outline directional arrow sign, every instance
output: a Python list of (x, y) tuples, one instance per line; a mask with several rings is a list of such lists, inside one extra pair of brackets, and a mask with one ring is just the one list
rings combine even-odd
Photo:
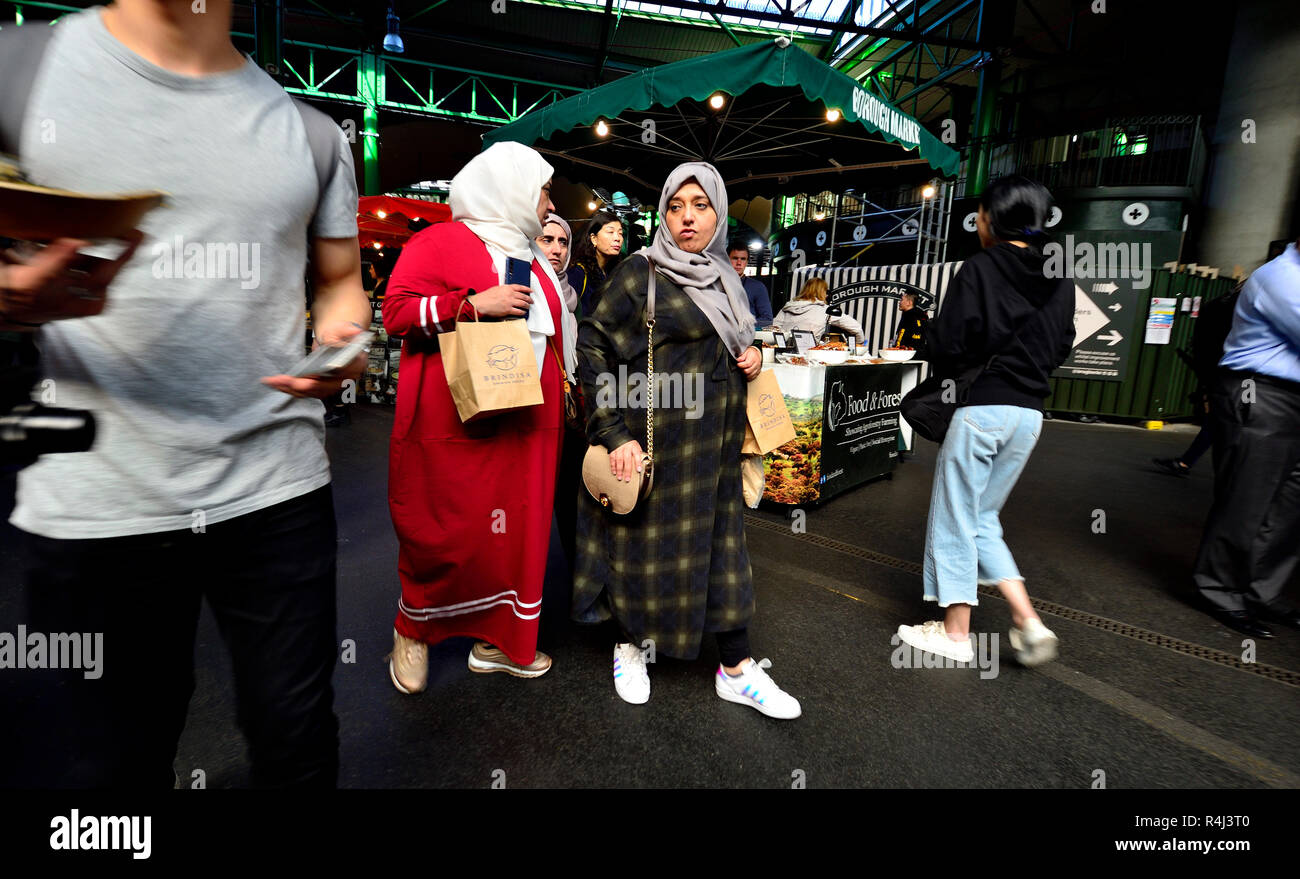
[(1109, 333), (1103, 335), (1099, 335), (1096, 337), (1098, 341), (1105, 341), (1108, 343), (1108, 347), (1112, 347), (1123, 340), (1123, 336), (1116, 330), (1112, 329)]
[(1110, 310), (1114, 312), (1119, 312), (1122, 308), (1122, 304), (1116, 303), (1106, 307)]
[(1102, 293), (1111, 294), (1118, 290), (1118, 285), (1108, 282), (1106, 283), (1097, 283), (1092, 285), (1092, 292), (1097, 293)]
[(1074, 347), (1077, 347), (1109, 324), (1110, 320), (1101, 314), (1101, 310), (1077, 284), (1075, 290), (1076, 295), (1075, 318), (1075, 334)]

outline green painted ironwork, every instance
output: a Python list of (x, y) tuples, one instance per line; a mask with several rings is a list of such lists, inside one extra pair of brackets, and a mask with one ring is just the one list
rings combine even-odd
[[(294, 83), (285, 87), (290, 93), (316, 98), (443, 117), (449, 117), (497, 125), (506, 124), (531, 111), (580, 91), (575, 87), (404, 58), (398, 58), (302, 41), (286, 40), (283, 65)], [(364, 54), (373, 54), (373, 83), (362, 70)], [(354, 91), (342, 86), (349, 80), (345, 74), (355, 66), (358, 75)]]

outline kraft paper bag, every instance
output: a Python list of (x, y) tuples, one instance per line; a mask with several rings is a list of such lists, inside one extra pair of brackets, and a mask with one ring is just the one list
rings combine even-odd
[(439, 334), (439, 344), (448, 385), (459, 416), (463, 423), (543, 403), (542, 388), (529, 332), (524, 320), (500, 321), (459, 321), (453, 331)]
[(742, 454), (765, 454), (795, 439), (796, 431), (784, 401), (784, 397), (775, 375), (771, 370), (765, 370), (753, 381), (748, 383), (747, 414), (748, 418), (746, 440), (742, 448)]

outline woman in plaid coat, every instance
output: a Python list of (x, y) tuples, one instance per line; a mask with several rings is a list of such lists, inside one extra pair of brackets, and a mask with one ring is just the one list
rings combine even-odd
[(589, 409), (588, 440), (606, 446), (614, 475), (628, 480), (641, 458), (647, 423), (644, 394), (647, 351), (646, 302), (651, 259), (657, 272), (654, 336), (656, 374), (654, 487), (628, 516), (613, 515), (584, 492), (579, 503), (577, 562), (574, 581), (574, 618), (581, 622), (615, 621), (621, 631), (612, 662), (616, 693), (626, 701), (639, 705), (649, 699), (649, 679), (640, 643), (649, 638), (658, 654), (689, 660), (698, 656), (704, 631), (716, 634), (722, 659), (714, 678), (716, 695), (778, 718), (799, 717), (800, 705), (765, 674), (770, 661), (755, 662), (749, 654), (747, 628), (755, 603), (744, 529), (740, 458), (746, 423), (746, 386), (761, 370), (761, 353), (751, 345), (755, 328), (746, 295), (726, 256), (726, 190), (717, 170), (705, 163), (688, 163), (675, 169), (664, 186), (659, 207), (662, 222), (651, 245), (625, 260), (610, 278), (596, 308), (579, 327), (580, 375)]

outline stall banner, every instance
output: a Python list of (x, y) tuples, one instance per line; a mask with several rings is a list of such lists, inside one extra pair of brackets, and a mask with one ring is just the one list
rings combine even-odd
[[(900, 316), (898, 302), (903, 293), (912, 292), (917, 298), (917, 306), (926, 310), (932, 319), (942, 305), (949, 283), (961, 266), (961, 261), (936, 264), (918, 264), (840, 268), (818, 266), (806, 267), (795, 272), (791, 289), (791, 301), (810, 278), (821, 277), (828, 283), (827, 306), (840, 306), (841, 313), (858, 321), (862, 326), (868, 351), (875, 355), (882, 348), (891, 346)], [(925, 377), (929, 369), (925, 366), (921, 378)]]
[(897, 457), (899, 422), (898, 409), (903, 371), (902, 365), (844, 366), (799, 366), (778, 364), (771, 369), (777, 379), (796, 434), (794, 439), (764, 456), (766, 479), (763, 496), (768, 501), (789, 505), (809, 504), (824, 500), (892, 470)]
[(765, 455), (765, 480), (763, 499), (789, 506), (816, 502), (820, 496), (820, 462), (823, 419), (823, 393), (826, 367), (777, 364), (770, 370), (777, 378), (789, 416), (795, 430), (795, 439)]
[(879, 365), (870, 367), (854, 366), (827, 366), (824, 407), (824, 421), (821, 433), (821, 480), (820, 498), (824, 500), (847, 488), (892, 471), (898, 453), (899, 413), (902, 366)]

